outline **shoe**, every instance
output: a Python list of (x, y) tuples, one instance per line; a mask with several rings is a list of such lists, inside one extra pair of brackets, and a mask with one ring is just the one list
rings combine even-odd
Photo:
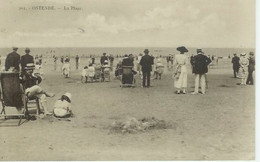
[(186, 91), (184, 90), (181, 92), (184, 94), (186, 94)]
[(48, 97), (54, 97), (56, 95), (53, 93), (46, 93), (44, 94)]
[(193, 92), (190, 94), (194, 95), (199, 93), (198, 92)]
[(175, 93), (180, 94), (180, 91), (179, 90)]

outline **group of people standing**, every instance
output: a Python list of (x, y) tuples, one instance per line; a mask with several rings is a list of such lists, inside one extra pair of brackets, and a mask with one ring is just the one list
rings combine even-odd
[[(195, 87), (194, 92), (191, 93), (194, 94), (198, 94), (199, 92), (199, 84), (201, 88), (201, 94), (205, 94), (206, 90), (206, 80), (207, 76), (206, 75), (208, 71), (208, 66), (211, 62), (210, 58), (209, 58), (203, 54), (202, 49), (197, 49), (197, 55), (192, 57), (190, 61), (190, 62), (192, 66), (192, 71), (195, 75)], [(180, 93), (186, 94), (187, 82), (188, 77), (187, 66), (189, 64), (189, 60), (187, 55), (184, 53), (189, 51), (183, 46), (177, 48), (177, 49), (180, 53), (175, 56), (174, 64), (175, 66), (174, 76), (173, 74), (174, 80), (175, 80), (174, 85), (177, 90), (176, 93), (178, 94), (182, 94)]]
[(249, 52), (249, 57), (247, 57), (246, 53), (241, 53), (239, 58), (235, 52), (231, 62), (233, 64), (233, 68), (234, 78), (241, 78), (241, 85), (253, 85), (254, 81), (253, 80), (253, 73), (255, 70), (255, 59), (254, 54), (253, 52)]

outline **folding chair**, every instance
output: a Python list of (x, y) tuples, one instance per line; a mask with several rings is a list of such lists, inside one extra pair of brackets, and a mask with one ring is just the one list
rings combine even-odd
[[(1, 95), (0, 99), (2, 104), (2, 109), (0, 115), (2, 118), (3, 116), (5, 120), (9, 118), (14, 119), (12, 118), (17, 117), (19, 118), (18, 127), (21, 123), (22, 118), (26, 118), (26, 120), (30, 120), (30, 116), (29, 114), (32, 109), (32, 104), (36, 104), (37, 110), (37, 115), (39, 115), (40, 111), (40, 109), (39, 100), (35, 98), (36, 99), (29, 99), (24, 93), (24, 91), (20, 83), (19, 74), (20, 73), (10, 72), (3, 72), (0, 74), (1, 88)], [(5, 109), (9, 107), (14, 107), (18, 110), (17, 113), (7, 113), (7, 109)]]

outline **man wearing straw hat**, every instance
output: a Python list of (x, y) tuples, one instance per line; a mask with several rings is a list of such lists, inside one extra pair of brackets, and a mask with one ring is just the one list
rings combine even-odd
[[(144, 50), (145, 55), (141, 58), (140, 63), (140, 64), (142, 67), (143, 78), (143, 82), (142, 86), (145, 87), (149, 88), (150, 86), (150, 79), (152, 67), (153, 63), (154, 65), (153, 59), (152, 57), (147, 54), (149, 54), (149, 50), (147, 49)], [(147, 80), (147, 85), (146, 83)]]
[(204, 55), (201, 49), (197, 49), (197, 51), (198, 55), (194, 56), (193, 61), (193, 72), (195, 75), (195, 89), (193, 93), (191, 94), (198, 94), (199, 86), (199, 80), (201, 84), (202, 95), (203, 94), (205, 94), (206, 84), (206, 74), (208, 71), (208, 66), (211, 62), (211, 61), (208, 57)]
[(13, 52), (12, 52), (8, 54), (6, 59), (5, 62), (5, 70), (7, 71), (11, 71), (9, 70), (19, 72), (20, 70), (19, 63), (20, 65), (20, 56), (17, 52), (18, 48), (17, 47), (13, 47)]

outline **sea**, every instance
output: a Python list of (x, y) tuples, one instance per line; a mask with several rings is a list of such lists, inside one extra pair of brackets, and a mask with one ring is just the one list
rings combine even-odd
[[(161, 57), (167, 56), (170, 54), (175, 54), (179, 53), (176, 49), (176, 47), (60, 47), (52, 48), (54, 47), (50, 48), (30, 48), (31, 52), (30, 54), (34, 56), (39, 55), (37, 56), (42, 55), (43, 57), (47, 57), (47, 58), (55, 56), (59, 57), (64, 56), (74, 57), (77, 55), (80, 57), (88, 57), (92, 56), (99, 57), (105, 53), (108, 55), (113, 55), (114, 57), (119, 56), (123, 56), (126, 54), (132, 54), (136, 56), (143, 52), (146, 48), (147, 49), (151, 52), (148, 53), (156, 57), (159, 56), (163, 56)], [(255, 52), (255, 48), (201, 48), (205, 55), (216, 56), (222, 58), (228, 57), (229, 56), (233, 57), (233, 53), (237, 53), (238, 55), (241, 53), (248, 53), (251, 51)], [(0, 55), (3, 59), (4, 58), (6, 57), (8, 53), (12, 52), (12, 48), (11, 47), (9, 48), (0, 48)], [(190, 51), (186, 54), (189, 56), (196, 54), (196, 49), (198, 48), (192, 48), (186, 47)], [(21, 55), (25, 54), (24, 53), (25, 48), (19, 48), (17, 52)]]

